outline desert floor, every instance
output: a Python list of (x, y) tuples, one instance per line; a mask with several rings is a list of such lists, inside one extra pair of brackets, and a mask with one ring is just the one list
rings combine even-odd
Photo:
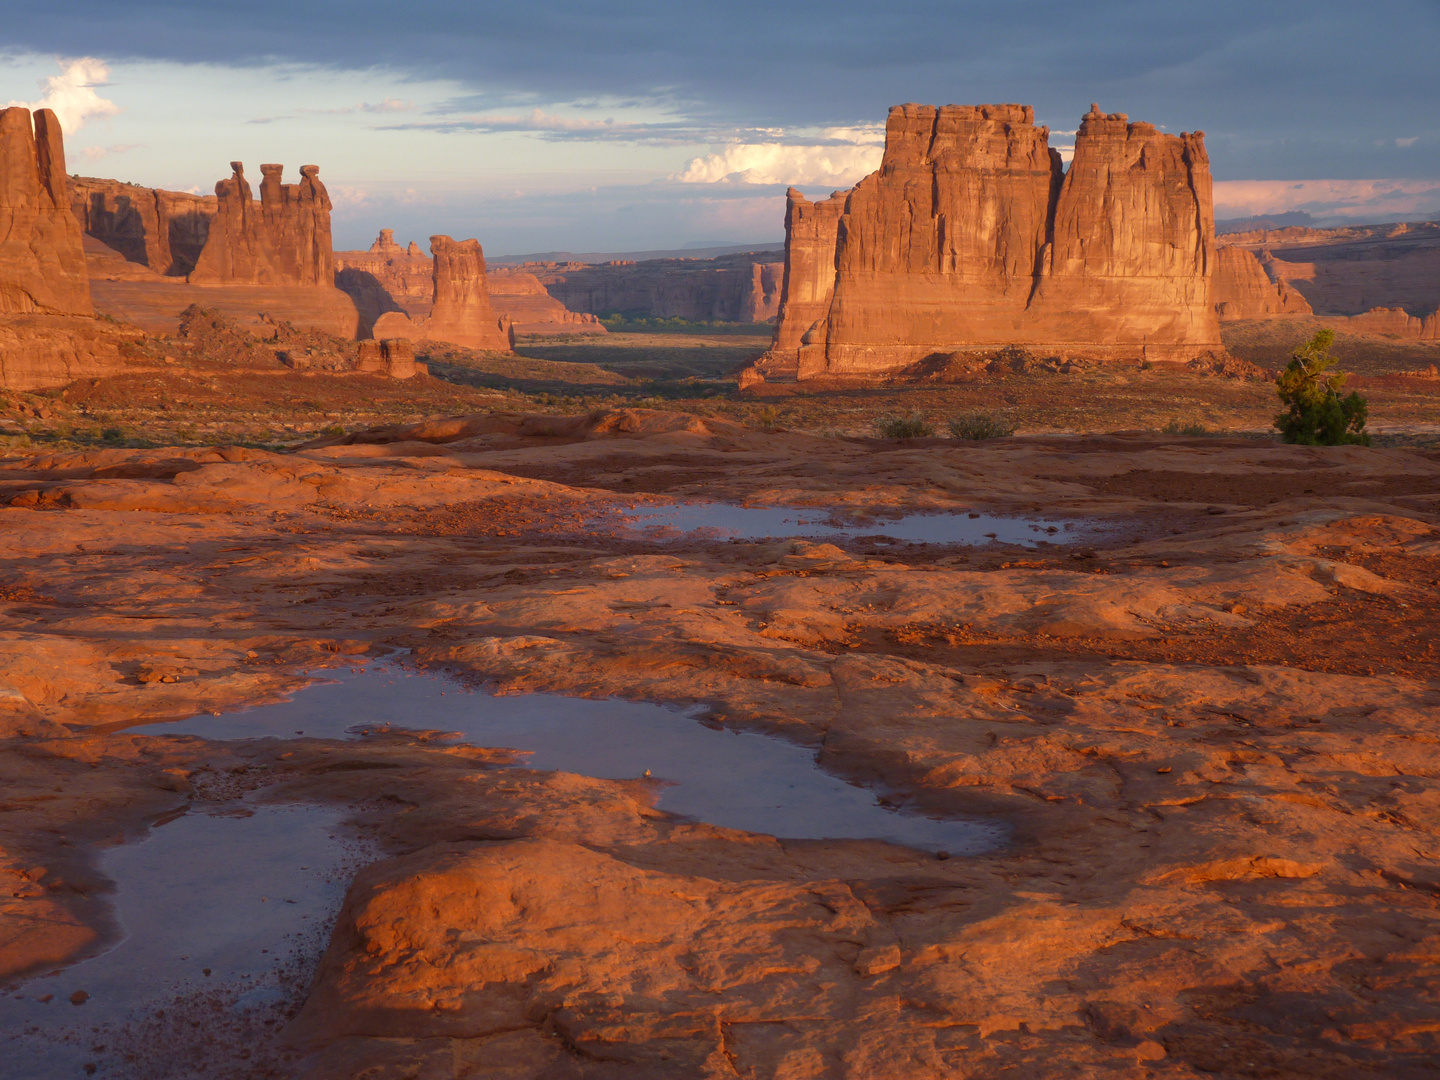
[[(1440, 867), (1437, 863), (1440, 539), (1440, 466), (1432, 385), (1375, 374), (1371, 417), (1400, 434), (1378, 447), (1291, 448), (1257, 436), (1274, 410), (1269, 385), (1162, 372), (992, 379), (964, 385), (738, 400), (723, 379), (754, 350), (743, 334), (699, 333), (532, 345), (523, 360), (453, 354), (429, 358), (440, 380), (275, 374), (210, 354), (167, 365), (160, 353), (122, 377), (8, 399), (7, 457), (0, 465), (0, 878), (0, 973), (17, 1001), (32, 978), (108, 948), (120, 936), (101, 856), (185, 814), (324, 804), (364, 856), (324, 951), (300, 959), (294, 995), (242, 1024), (216, 993), (180, 995), (167, 1010), (78, 1044), (97, 1076), (512, 1077), (1431, 1077), (1440, 1048)], [(992, 851), (949, 856), (875, 841), (790, 840), (714, 826), (655, 809), (664, 776), (605, 780), (531, 768), (510, 752), (389, 728), (355, 738), (209, 740), (126, 729), (282, 699), (320, 671), (352, 671), (381, 657), (507, 696), (534, 692), (696, 707), (708, 725), (768, 734), (815, 751), (823, 768), (915, 813), (976, 819), (1004, 838)], [(636, 533), (619, 509), (692, 500), (871, 514), (975, 513), (1076, 523), (1047, 544), (972, 546)], [(1022, 424), (1018, 436), (981, 443), (868, 438), (876, 414), (1002, 410)], [(1252, 436), (1160, 434), (1170, 419)], [(58, 1026), (97, 1006), (54, 1000)]]

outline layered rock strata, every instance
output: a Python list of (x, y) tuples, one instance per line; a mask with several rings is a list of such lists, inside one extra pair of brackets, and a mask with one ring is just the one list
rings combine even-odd
[(302, 166), (299, 184), (282, 184), (283, 165), (263, 164), (259, 205), (255, 202), (241, 162), (231, 162), (233, 176), (216, 184), (217, 210), (204, 247), (188, 280), (195, 284), (243, 283), (333, 287), (335, 270), (330, 221), (331, 201), (314, 165)]
[(1292, 288), (1284, 281), (1272, 281), (1258, 258), (1251, 251), (1235, 246), (1221, 246), (1217, 249), (1213, 286), (1216, 312), (1222, 320), (1252, 319), (1291, 314), (1311, 314), (1311, 307), (1302, 294)]
[(23, 390), (62, 385), (77, 378), (114, 373), (122, 364), (121, 347), (139, 334), (95, 319), (80, 225), (72, 215), (61, 128), (52, 110), (0, 109), (0, 387)]
[(398, 312), (383, 313), (374, 323), (373, 333), (376, 338), (399, 338), (431, 340), (481, 350), (510, 351), (514, 346), (514, 328), (508, 316), (497, 314), (491, 303), (482, 248), (477, 239), (456, 241), (447, 235), (431, 236), (432, 270), (432, 300), (430, 316), (414, 319)]
[(534, 275), (552, 296), (570, 310), (603, 316), (614, 313), (651, 318), (680, 318), (688, 321), (761, 322), (772, 320), (779, 310), (784, 264), (758, 254), (741, 254), (704, 259), (617, 260), (598, 264), (576, 263), (525, 263), (516, 268)]
[[(397, 312), (414, 319), (430, 315), (434, 293), (432, 260), (412, 242), (407, 249), (394, 241), (392, 229), (383, 229), (369, 250), (336, 252), (336, 284), (351, 296), (362, 313), (362, 327), (371, 328), (377, 318), (388, 312)], [(520, 268), (486, 268), (490, 302), (498, 315), (508, 316), (518, 332), (537, 333), (606, 333), (604, 325), (592, 314), (571, 311), (548, 293), (535, 275)]]
[[(1070, 356), (1109, 360), (1186, 360), (1221, 347), (1211, 291), (1215, 248), (1210, 174), (1202, 133), (1174, 136), (1094, 107), (1081, 121), (1070, 169), (1048, 145), (1048, 129), (1034, 125), (1033, 109), (1023, 105), (931, 106), (909, 104), (891, 108), (882, 167), (848, 193), (816, 206), (794, 192), (787, 213), (787, 286), (776, 336), (775, 362), (793, 364), (801, 377), (879, 375), (937, 354), (1021, 344)], [(825, 253), (829, 216), (836, 213), (830, 302), (825, 304)]]
[(217, 197), (148, 188), (114, 180), (75, 176), (71, 180), (71, 210), (86, 234), (98, 239), (130, 261), (162, 275), (184, 277), (194, 269), (208, 237), (210, 223), (217, 211)]

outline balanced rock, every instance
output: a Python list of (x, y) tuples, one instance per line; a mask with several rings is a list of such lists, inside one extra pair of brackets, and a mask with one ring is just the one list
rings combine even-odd
[(333, 286), (335, 269), (330, 222), (331, 201), (314, 165), (301, 166), (301, 182), (289, 185), (281, 183), (283, 165), (263, 164), (259, 206), (243, 173), (243, 163), (231, 162), (233, 176), (216, 184), (217, 210), (204, 247), (189, 280), (199, 284), (243, 283), (272, 285)]
[(882, 166), (849, 192), (815, 205), (793, 192), (787, 211), (786, 276), (772, 362), (793, 365), (800, 377), (883, 375), (935, 355), (1020, 344), (1070, 357), (1100, 360), (1186, 360), (1221, 347), (1211, 288), (1215, 250), (1211, 182), (1202, 133), (1166, 135), (1149, 125), (1093, 108), (1082, 120), (1070, 169), (1048, 145), (1049, 129), (1035, 126), (1033, 109), (1024, 105), (934, 106), (907, 104), (890, 109)]
[(33, 117), (27, 108), (15, 107), (0, 110), (0, 313), (37, 313), (57, 315), (93, 315), (80, 226), (71, 214), (61, 127), (52, 110), (38, 109)]

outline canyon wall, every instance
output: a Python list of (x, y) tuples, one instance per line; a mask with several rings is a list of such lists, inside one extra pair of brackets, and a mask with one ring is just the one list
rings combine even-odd
[(1261, 262), (1251, 251), (1236, 246), (1224, 245), (1217, 248), (1213, 288), (1213, 293), (1217, 314), (1223, 320), (1255, 319), (1290, 314), (1310, 314), (1312, 309), (1303, 296), (1283, 281), (1273, 282)]
[(283, 165), (263, 163), (259, 204), (254, 199), (241, 162), (231, 162), (233, 176), (216, 184), (217, 211), (209, 227), (207, 240), (188, 281), (195, 284), (232, 284), (334, 286), (335, 267), (330, 224), (331, 201), (314, 165), (302, 166), (299, 184), (282, 184)]
[(376, 338), (438, 341), (475, 349), (511, 352), (514, 346), (514, 330), (509, 317), (497, 313), (491, 303), (482, 248), (477, 239), (455, 241), (447, 235), (431, 236), (432, 296), (430, 315), (414, 318), (400, 312), (385, 313), (375, 320), (372, 332)]
[(133, 263), (150, 268), (161, 275), (183, 277), (193, 270), (208, 237), (210, 223), (217, 211), (217, 197), (147, 188), (114, 180), (78, 176), (71, 178), (71, 210), (86, 234), (101, 241)]
[[(383, 229), (368, 251), (344, 251), (336, 253), (337, 285), (351, 295), (362, 312), (362, 325), (368, 315), (369, 325), (385, 312), (400, 312), (414, 319), (430, 315), (434, 291), (432, 261), (412, 242), (407, 249), (394, 242), (392, 229)], [(528, 333), (606, 333), (606, 329), (593, 314), (569, 311), (561, 302), (553, 298), (534, 275), (517, 267), (486, 268), (490, 304), (498, 315), (508, 316), (517, 331)]]
[(61, 128), (52, 110), (0, 109), (0, 387), (24, 391), (62, 385), (78, 378), (111, 374), (123, 367), (123, 347), (141, 334), (95, 318), (80, 226), (72, 215)]
[[(1106, 360), (1186, 360), (1221, 347), (1211, 285), (1215, 249), (1211, 184), (1202, 133), (1174, 136), (1094, 107), (1081, 121), (1070, 169), (1048, 145), (1049, 129), (1035, 126), (1032, 108), (1023, 105), (931, 106), (908, 104), (890, 109), (882, 166), (849, 192), (817, 205), (792, 196), (787, 212), (787, 279), (795, 283), (784, 298), (771, 363), (795, 363), (799, 377), (880, 375), (937, 354), (1021, 344), (1057, 354)], [(830, 302), (823, 301), (829, 215), (836, 214)]]
[(516, 268), (534, 275), (552, 296), (571, 311), (605, 315), (618, 313), (634, 317), (677, 318), (689, 321), (762, 322), (774, 318), (779, 308), (784, 264), (749, 253), (707, 259), (661, 259), (599, 263), (525, 263)]

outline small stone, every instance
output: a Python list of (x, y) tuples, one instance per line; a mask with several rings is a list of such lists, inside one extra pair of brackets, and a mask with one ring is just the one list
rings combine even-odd
[(1161, 1043), (1153, 1040), (1144, 1040), (1136, 1048), (1137, 1058), (1142, 1061), (1157, 1061), (1166, 1057), (1167, 1051)]
[(90, 995), (85, 990), (77, 990), (68, 997), (71, 1004), (78, 1006), (83, 1004), (90, 999)]
[(944, 850), (936, 851), (936, 859), (942, 861), (950, 859), (950, 853)]
[(1168, 766), (1164, 766), (1162, 767), (1158, 767), (1155, 771), (1159, 774), (1168, 774), (1172, 772), (1172, 767)]

